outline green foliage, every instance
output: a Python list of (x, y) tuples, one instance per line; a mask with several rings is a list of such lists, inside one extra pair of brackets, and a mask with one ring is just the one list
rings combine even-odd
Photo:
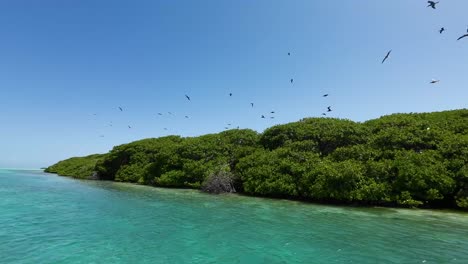
[(96, 163), (103, 159), (106, 155), (97, 154), (84, 157), (76, 157), (61, 161), (56, 164), (49, 167), (45, 169), (45, 172), (51, 173), (55, 173), (62, 176), (68, 176), (76, 178), (85, 179), (93, 178), (92, 177), (95, 170)]
[(215, 175), (228, 175), (236, 191), (254, 195), (300, 199), (324, 202), (387, 205), (410, 207), (455, 207), (468, 209), (468, 109), (441, 112), (416, 114), (395, 114), (362, 123), (330, 118), (307, 118), (297, 122), (274, 126), (259, 134), (251, 130), (230, 130), (216, 134), (185, 138), (175, 136), (147, 139), (117, 146), (107, 154), (69, 159), (48, 168), (50, 172), (87, 178), (96, 170), (101, 179), (168, 187), (196, 188), (223, 185), (224, 181)]

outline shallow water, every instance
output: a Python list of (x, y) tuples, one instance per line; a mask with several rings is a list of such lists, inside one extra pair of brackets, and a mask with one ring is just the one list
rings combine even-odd
[(323, 206), (289, 201), (254, 198), (231, 195), (211, 196), (191, 190), (179, 190), (163, 189), (108, 182), (81, 181), (34, 171), (0, 170), (0, 263), (468, 263), (468, 214), (425, 210), (410, 210), (379, 208), (352, 208)]

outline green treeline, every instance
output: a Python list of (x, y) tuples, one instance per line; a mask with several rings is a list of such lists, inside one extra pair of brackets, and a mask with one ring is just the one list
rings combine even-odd
[(307, 118), (300, 121), (272, 127), (260, 134), (251, 130), (233, 130), (191, 138), (172, 136), (142, 140), (118, 146), (106, 154), (66, 160), (50, 167), (45, 171), (78, 177), (85, 177), (97, 172), (99, 179), (119, 181), (166, 187), (200, 188), (206, 178), (223, 170), (234, 176), (235, 190), (252, 195), (298, 199), (329, 203), (377, 205), (416, 207), (468, 208), (468, 109), (450, 111), (416, 114), (395, 114), (362, 123), (358, 123), (348, 120), (328, 118)]

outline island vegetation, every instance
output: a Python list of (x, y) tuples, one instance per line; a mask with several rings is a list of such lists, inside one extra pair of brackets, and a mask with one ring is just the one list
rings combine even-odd
[(80, 178), (96, 177), (101, 180), (128, 182), (163, 187), (192, 188), (203, 189), (216, 193), (223, 191), (235, 191), (249, 195), (297, 199), (324, 203), (434, 208), (453, 208), (468, 209), (468, 109), (428, 113), (395, 114), (360, 123), (342, 119), (328, 118), (306, 118), (296, 122), (274, 126), (261, 133), (246, 129), (234, 129), (215, 134), (192, 137), (169, 136), (142, 140), (114, 147), (109, 153), (65, 160), (47, 168), (47, 172)]

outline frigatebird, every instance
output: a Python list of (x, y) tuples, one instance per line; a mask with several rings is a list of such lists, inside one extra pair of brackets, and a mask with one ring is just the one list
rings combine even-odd
[(190, 117), (186, 115), (185, 118), (189, 119), (188, 118)]
[(445, 29), (443, 26), (439, 31), (440, 35), (441, 34), (445, 31)]
[(290, 80), (291, 84), (292, 84), (294, 80), (293, 79), (292, 77)]
[(232, 93), (229, 93), (229, 96), (232, 97)]
[(132, 128), (129, 124), (128, 127), (130, 130)]
[(122, 107), (117, 107), (121, 110), (119, 111), (123, 111)]
[(163, 113), (159, 113), (157, 114), (161, 116), (162, 114)]
[(432, 79), (430, 83), (432, 84), (436, 84), (437, 83), (441, 81), (439, 80)]
[(329, 94), (324, 94), (323, 97), (328, 97)]
[(252, 108), (253, 106), (254, 108), (254, 103), (250, 103)]
[(265, 118), (264, 114), (263, 116), (262, 114), (261, 118)]
[(328, 106), (327, 108), (327, 112), (331, 112), (332, 111), (331, 106)]
[(273, 114), (276, 112), (274, 111), (269, 112), (272, 114)]
[(440, 3), (438, 2), (430, 1), (426, 1), (428, 2), (428, 6), (426, 7), (433, 7), (431, 8), (436, 9), (436, 4)]
[(462, 39), (466, 37), (468, 37), (468, 34), (465, 34), (461, 36), (457, 39), (457, 41)]
[(190, 101), (191, 101), (190, 97), (187, 95), (185, 95), (186, 98)]
[(290, 56), (290, 52), (288, 52), (288, 56)]
[(392, 51), (391, 49), (390, 51), (388, 51), (386, 55), (382, 61), (382, 64), (388, 59)]
[(326, 113), (322, 113), (323, 116), (326, 116)]

